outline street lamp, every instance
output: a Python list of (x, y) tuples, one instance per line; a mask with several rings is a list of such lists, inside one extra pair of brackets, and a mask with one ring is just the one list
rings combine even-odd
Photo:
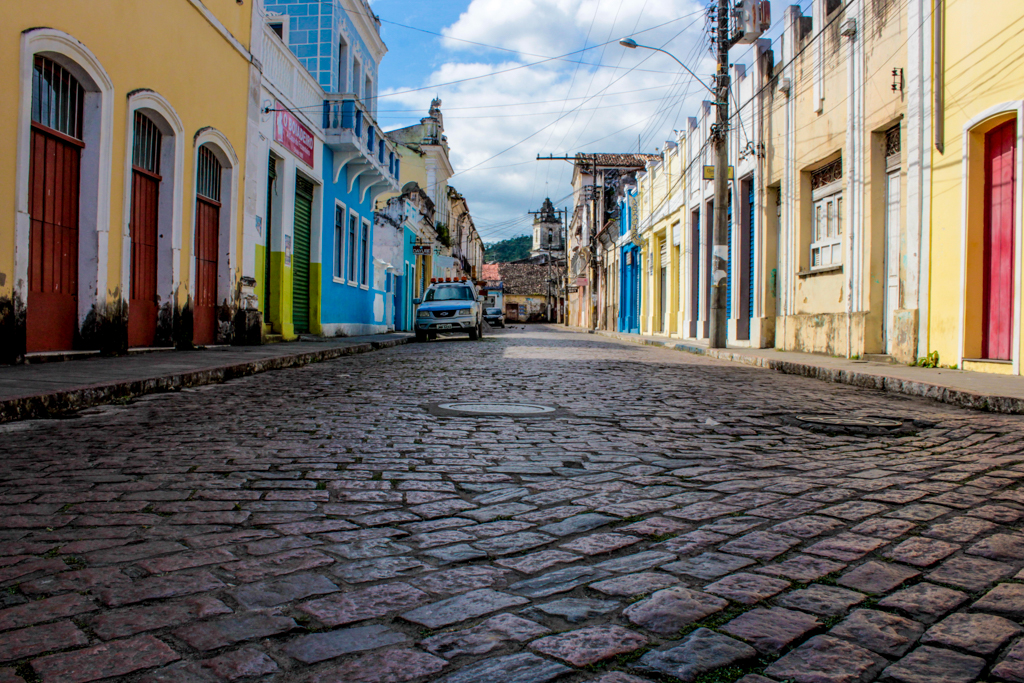
[(727, 330), (728, 236), (728, 143), (726, 133), (729, 117), (728, 110), (729, 74), (728, 51), (732, 43), (728, 36), (729, 0), (718, 0), (718, 29), (715, 43), (718, 49), (719, 65), (715, 80), (716, 90), (706, 84), (691, 70), (671, 53), (657, 47), (640, 45), (630, 38), (624, 38), (619, 41), (620, 45), (629, 49), (644, 48), (664, 53), (673, 59), (706, 89), (712, 92), (717, 111), (717, 121), (712, 127), (711, 136), (715, 143), (713, 244), (711, 274), (709, 348), (725, 348), (727, 344)]
[(707, 85), (688, 67), (671, 53), (660, 48), (638, 44), (636, 41), (630, 38), (622, 38), (619, 42), (620, 45), (629, 49), (643, 48), (664, 53), (674, 60), (705, 88), (714, 94), (714, 89)]

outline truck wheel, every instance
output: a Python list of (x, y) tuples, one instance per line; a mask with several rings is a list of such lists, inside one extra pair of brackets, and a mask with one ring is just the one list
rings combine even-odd
[(470, 329), (469, 334), (469, 340), (477, 340), (480, 336), (480, 330), (481, 326), (479, 325)]
[(417, 343), (425, 343), (427, 340), (427, 333), (416, 329), (415, 335)]

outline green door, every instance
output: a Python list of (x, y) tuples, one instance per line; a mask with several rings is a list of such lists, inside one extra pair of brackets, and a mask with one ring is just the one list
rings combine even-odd
[(295, 333), (309, 333), (310, 253), (313, 189), (313, 184), (300, 176), (296, 176), (293, 264), (293, 296), (292, 315)]

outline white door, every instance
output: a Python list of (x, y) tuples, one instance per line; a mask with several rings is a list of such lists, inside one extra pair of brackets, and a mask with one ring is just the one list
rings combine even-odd
[(886, 353), (891, 353), (895, 342), (894, 318), (896, 310), (900, 308), (900, 245), (901, 241), (900, 222), (900, 171), (896, 170), (887, 175), (885, 234), (886, 238), (885, 266), (886, 270), (885, 293), (885, 317), (883, 323), (886, 342)]

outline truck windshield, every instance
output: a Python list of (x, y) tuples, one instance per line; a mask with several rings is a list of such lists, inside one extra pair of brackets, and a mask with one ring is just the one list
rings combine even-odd
[(425, 301), (473, 300), (473, 296), (470, 288), (465, 286), (446, 286), (431, 288), (426, 294)]

